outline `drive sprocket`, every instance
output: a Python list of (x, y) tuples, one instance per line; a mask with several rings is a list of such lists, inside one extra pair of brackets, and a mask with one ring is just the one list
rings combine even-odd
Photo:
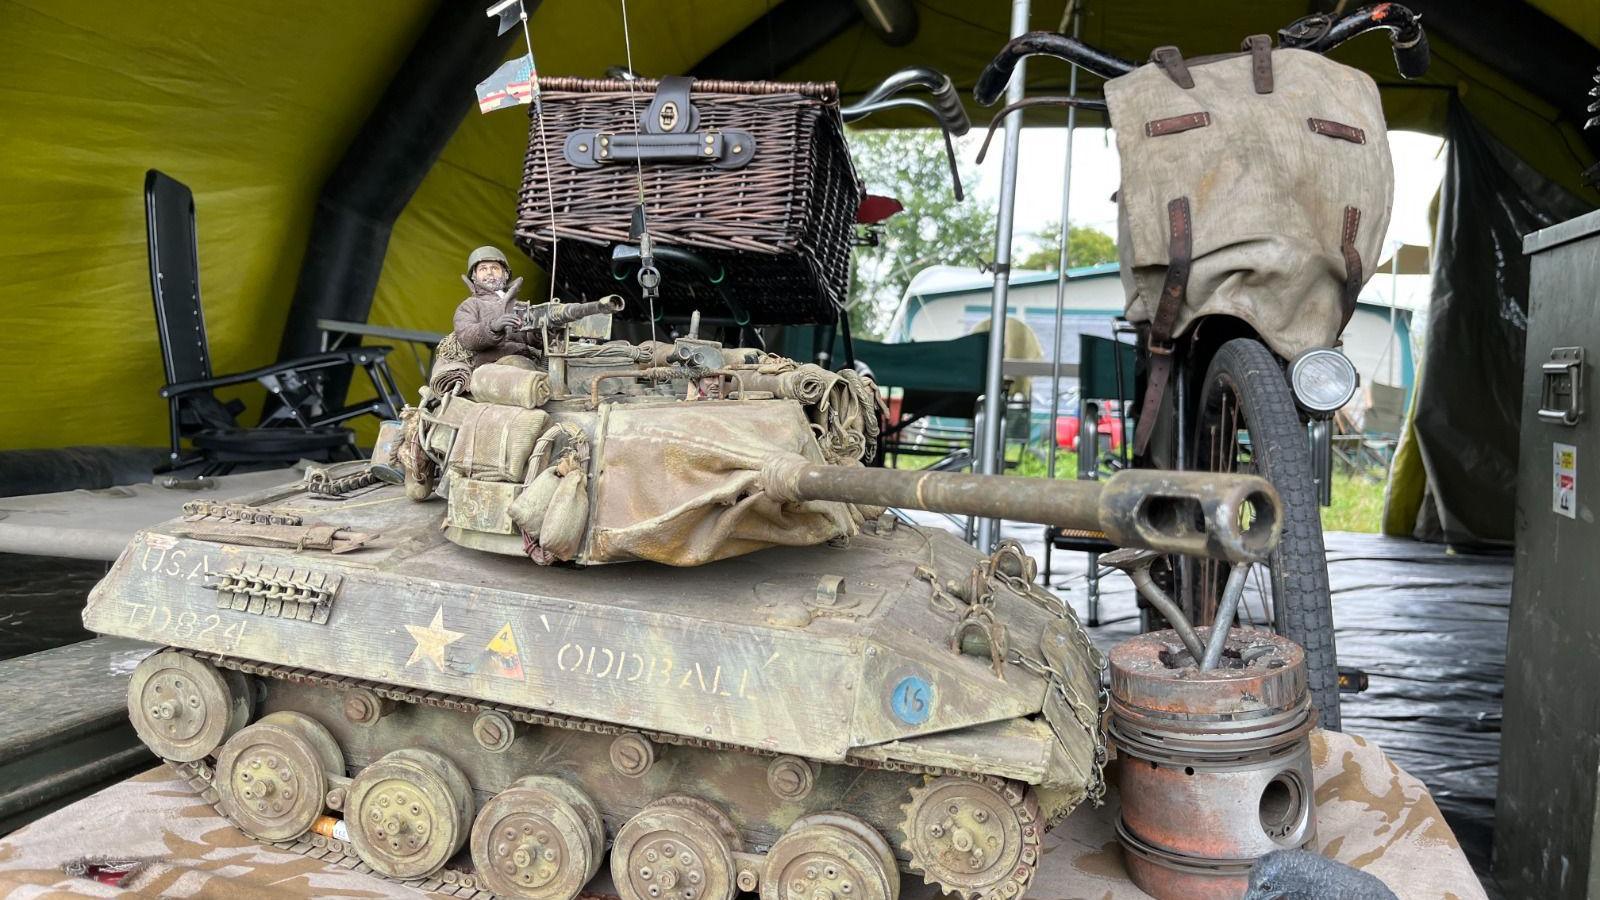
[(903, 805), (902, 848), (909, 856), (909, 869), (922, 875), (926, 882), (968, 900), (1013, 900), (1025, 893), (1038, 868), (1040, 842), (1043, 830), (1037, 798), (1026, 786), (990, 776), (940, 776), (911, 789), (909, 802)]

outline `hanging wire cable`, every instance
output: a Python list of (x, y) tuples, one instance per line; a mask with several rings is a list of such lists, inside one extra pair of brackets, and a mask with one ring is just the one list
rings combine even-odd
[[(640, 140), (640, 125), (638, 116), (635, 83), (637, 76), (631, 53), (631, 36), (628, 17), (627, 0), (619, 0), (625, 49), (625, 62), (629, 72), (636, 76), (627, 80), (631, 116), (634, 124), (636, 142)], [(649, 255), (646, 249), (650, 246), (649, 231), (649, 222), (642, 168), (642, 153), (635, 153), (639, 210), (641, 214), (642, 230), (640, 236), (642, 257)], [(656, 340), (656, 320), (653, 295), (647, 292), (648, 314), (652, 341)]]
[(543, 153), (546, 188), (550, 198), (551, 259), (548, 275), (549, 288), (548, 299), (553, 303), (556, 298), (557, 272), (559, 241), (557, 233), (556, 206), (551, 172), (552, 168), (548, 142), (545, 133), (545, 123), (542, 110), (540, 76), (531, 41), (531, 34), (527, 23), (528, 17), (525, 6), (519, 1), (519, 16), (528, 52), (531, 76), (532, 101), (539, 135), (539, 142)]

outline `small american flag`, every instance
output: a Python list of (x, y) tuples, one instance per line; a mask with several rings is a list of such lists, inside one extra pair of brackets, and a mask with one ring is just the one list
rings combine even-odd
[(478, 84), (476, 89), (481, 113), (488, 113), (509, 106), (531, 103), (534, 66), (531, 55), (525, 54), (521, 57), (505, 62), (486, 79)]

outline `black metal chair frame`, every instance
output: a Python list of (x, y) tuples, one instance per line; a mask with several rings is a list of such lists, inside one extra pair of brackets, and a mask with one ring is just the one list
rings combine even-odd
[[(222, 474), (241, 462), (292, 460), (303, 450), (312, 452), (345, 449), (354, 454), (353, 434), (340, 425), (365, 414), (397, 419), (405, 401), (387, 365), (388, 346), (342, 348), (232, 374), (213, 375), (199, 286), (197, 236), (192, 195), (185, 185), (154, 169), (147, 171), (145, 186), (147, 233), (152, 292), (166, 380), (159, 393), (169, 404), (170, 453), (162, 472), (205, 462), (204, 475)], [(271, 395), (260, 427), (218, 430), (196, 414), (192, 422), (184, 422), (185, 410), (203, 396), (235, 418), (242, 409), (241, 404), (222, 404), (212, 394), (216, 389), (252, 382), (260, 383)], [(158, 192), (179, 190), (187, 208), (188, 235), (185, 261), (193, 274), (186, 308), (179, 307), (167, 290), (184, 291), (178, 272), (163, 272)], [(369, 377), (377, 398), (363, 403), (330, 408), (324, 395), (327, 375), (338, 368), (360, 366)], [(202, 447), (208, 434), (237, 438), (241, 445), (237, 450)], [(187, 311), (192, 316), (193, 348), (185, 347), (185, 324), (170, 319)], [(251, 453), (247, 444), (255, 438), (267, 449)], [(185, 437), (196, 443), (196, 449), (186, 454), (182, 444)], [(346, 436), (341, 443), (337, 431)]]

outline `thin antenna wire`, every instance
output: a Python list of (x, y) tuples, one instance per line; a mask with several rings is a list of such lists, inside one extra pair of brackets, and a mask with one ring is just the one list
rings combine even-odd
[(551, 235), (551, 262), (548, 274), (549, 288), (548, 299), (553, 303), (556, 298), (557, 272), (559, 241), (556, 230), (557, 226), (551, 162), (542, 109), (540, 78), (527, 21), (529, 16), (523, 3), (519, 0), (518, 4), (520, 21), (524, 35), (529, 57), (532, 85), (532, 98), (541, 148), (543, 152), (546, 187), (549, 200)]
[[(629, 96), (630, 112), (634, 125), (636, 142), (640, 139), (640, 126), (637, 108), (635, 85), (637, 75), (631, 55), (631, 36), (628, 19), (627, 0), (619, 0), (625, 47), (625, 61), (630, 76), (627, 80)], [(639, 206), (645, 213), (642, 217), (643, 231), (640, 237), (642, 249), (648, 243), (649, 221), (642, 169), (642, 154), (636, 152), (636, 174)], [(649, 297), (647, 314), (650, 322), (651, 341), (656, 340), (656, 319), (654, 309), (654, 297)]]

